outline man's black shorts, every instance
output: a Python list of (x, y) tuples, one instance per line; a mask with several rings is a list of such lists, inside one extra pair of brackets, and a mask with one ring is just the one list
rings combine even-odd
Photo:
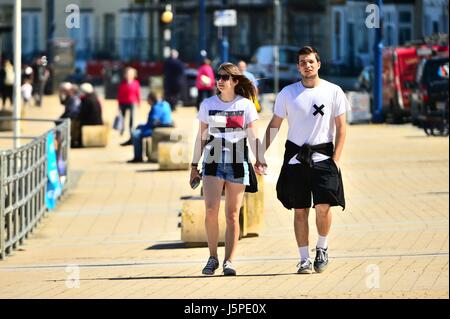
[(341, 173), (333, 160), (330, 157), (329, 159), (314, 163), (312, 168), (302, 164), (284, 164), (281, 171), (277, 184), (277, 196), (285, 208), (289, 209), (296, 208), (307, 208), (311, 207), (311, 194), (313, 198), (314, 205), (321, 204), (328, 204), (331, 206), (340, 206), (345, 210), (345, 202), (344, 191)]

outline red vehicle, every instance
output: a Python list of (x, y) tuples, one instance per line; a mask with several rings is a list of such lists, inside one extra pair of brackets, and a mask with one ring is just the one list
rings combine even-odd
[(409, 117), (411, 112), (410, 95), (415, 82), (416, 72), (418, 66), (422, 58), (429, 57), (437, 52), (448, 51), (448, 46), (433, 46), (421, 45), (423, 46), (399, 47), (388, 47), (383, 50), (383, 66), (382, 77), (383, 87), (382, 91), (383, 101), (383, 113), (392, 118), (396, 122), (402, 122), (405, 117)]

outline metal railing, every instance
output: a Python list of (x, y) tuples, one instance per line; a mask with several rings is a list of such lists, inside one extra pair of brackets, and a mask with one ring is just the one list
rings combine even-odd
[[(48, 150), (47, 141), (49, 134), (54, 133), (55, 139), (55, 150), (58, 158), (62, 162), (65, 175), (64, 181), (61, 185), (63, 193), (67, 188), (69, 179), (68, 172), (68, 153), (70, 146), (70, 120), (66, 119), (62, 121), (54, 121), (58, 124), (53, 128), (17, 149), (0, 150), (0, 260), (4, 258), (21, 244), (35, 228), (47, 211), (46, 203), (48, 176)], [(8, 120), (33, 121), (52, 121), (54, 120), (14, 119)], [(1, 137), (5, 138), (15, 138), (13, 137)]]

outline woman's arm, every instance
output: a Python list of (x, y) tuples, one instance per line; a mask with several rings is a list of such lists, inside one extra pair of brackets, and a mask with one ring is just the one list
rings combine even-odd
[(257, 162), (261, 161), (260, 160), (259, 151), (260, 143), (261, 143), (257, 135), (257, 132), (255, 122), (257, 121), (253, 121), (247, 125), (247, 138), (250, 145), (251, 150), (255, 157)]

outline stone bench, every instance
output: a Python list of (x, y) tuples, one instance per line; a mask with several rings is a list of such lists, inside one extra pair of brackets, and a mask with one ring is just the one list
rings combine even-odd
[[(244, 237), (254, 236), (259, 234), (264, 224), (264, 176), (256, 174), (258, 182), (258, 193), (245, 193), (244, 196), (242, 205), (243, 209), (243, 215), (241, 227), (241, 235)], [(204, 196), (203, 188), (202, 184), (200, 192), (201, 196)], [(225, 187), (222, 191), (222, 196), (225, 196)]]
[(106, 124), (102, 125), (83, 125), (81, 129), (82, 135), (82, 147), (106, 147), (108, 143), (110, 130), (109, 125)]
[(169, 127), (159, 127), (154, 129), (152, 136), (151, 145), (151, 150), (149, 160), (153, 162), (158, 162), (158, 144), (161, 142), (171, 142), (175, 143), (181, 141), (190, 143), (192, 139), (190, 135), (191, 132), (177, 128)]
[[(193, 246), (203, 245), (207, 245), (207, 239), (205, 227), (205, 207), (203, 195), (196, 197), (189, 197), (183, 201), (181, 216), (182, 217), (181, 228), (181, 240), (186, 243)], [(258, 193), (245, 193), (240, 211), (239, 221), (240, 227), (240, 234), (239, 238), (257, 236), (260, 232), (264, 224), (264, 180), (263, 176), (257, 175), (258, 181)], [(226, 224), (225, 217), (225, 197), (222, 195), (219, 212), (219, 243), (224, 242)]]
[[(6, 119), (4, 120), (0, 120), (0, 131), (12, 131), (13, 129), (13, 121), (9, 119), (10, 120)], [(8, 110), (0, 110), (0, 117), (8, 117), (12, 118), (13, 114), (13, 112)]]
[(187, 142), (182, 141), (178, 142), (161, 142), (161, 140), (158, 144), (158, 161), (160, 170), (189, 170), (190, 166), (191, 158), (191, 145)]
[[(196, 197), (193, 197), (183, 200), (181, 220), (181, 240), (186, 243), (192, 246), (203, 246), (207, 245), (207, 237), (205, 227), (205, 207), (204, 198), (200, 196)], [(218, 240), (219, 244), (224, 244), (225, 240), (225, 230), (226, 226), (225, 211), (225, 202), (224, 197), (222, 197), (219, 212), (219, 233)]]
[(258, 192), (254, 193), (245, 193), (243, 201), (243, 223), (241, 226), (241, 233), (243, 237), (256, 236), (259, 234), (263, 227), (264, 223), (264, 176), (256, 174), (258, 182)]

